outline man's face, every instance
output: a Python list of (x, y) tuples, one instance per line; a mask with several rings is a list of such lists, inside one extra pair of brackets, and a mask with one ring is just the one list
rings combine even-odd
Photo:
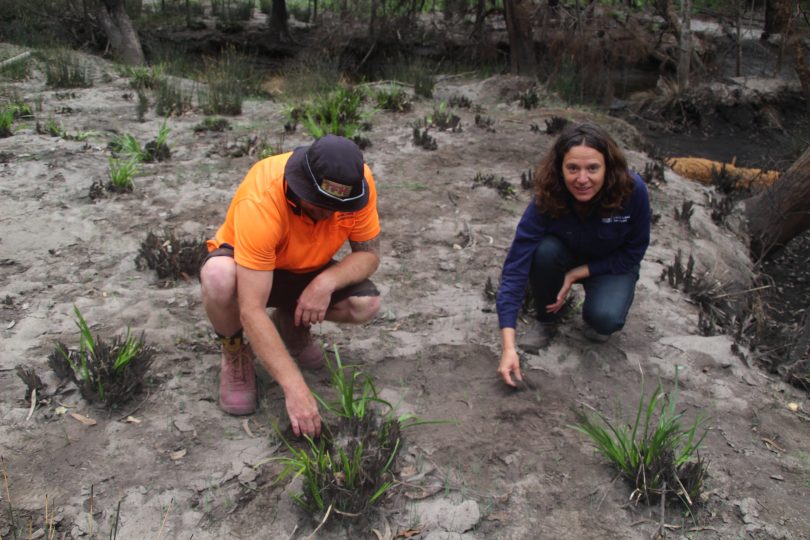
[(299, 203), (303, 211), (314, 221), (321, 221), (329, 219), (335, 212), (332, 210), (323, 208), (303, 200), (300, 200)]

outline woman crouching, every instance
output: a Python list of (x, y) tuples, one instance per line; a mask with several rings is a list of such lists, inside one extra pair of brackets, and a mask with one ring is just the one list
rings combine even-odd
[(641, 261), (649, 244), (650, 230), (650, 208), (646, 186), (637, 174), (628, 170), (625, 157), (611, 137), (599, 126), (586, 123), (567, 126), (534, 173), (535, 194), (518, 224), (515, 236), (504, 264), (497, 299), (497, 309), (502, 340), (502, 351), (498, 371), (506, 384), (515, 386), (512, 376), (522, 381), (516, 345), (516, 323), (528, 282), (532, 290), (537, 316), (521, 339), (521, 348), (533, 353), (545, 347), (556, 333), (558, 319), (572, 285), (578, 282), (584, 286), (585, 296), (582, 312), (585, 325), (583, 333), (590, 340), (602, 342), (623, 327), (633, 299)]

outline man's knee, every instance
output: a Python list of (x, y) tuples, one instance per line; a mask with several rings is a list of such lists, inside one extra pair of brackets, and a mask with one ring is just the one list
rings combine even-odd
[(214, 301), (226, 301), (231, 299), (235, 295), (236, 269), (233, 259), (226, 257), (215, 257), (207, 261), (200, 271), (200, 279), (203, 295), (207, 298)]
[(350, 315), (351, 322), (359, 324), (367, 322), (373, 318), (379, 310), (381, 306), (381, 300), (380, 296), (352, 296), (341, 302)]

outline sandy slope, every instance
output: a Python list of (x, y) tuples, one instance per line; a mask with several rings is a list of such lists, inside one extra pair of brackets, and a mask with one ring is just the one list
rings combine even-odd
[[(519, 178), (547, 148), (552, 138), (529, 129), (554, 115), (587, 118), (574, 110), (521, 109), (513, 98), (522, 81), (499, 77), (482, 82), (449, 79), (437, 86), (436, 100), (464, 93), (494, 121), (495, 133), (474, 126), (474, 111), (461, 109), (462, 133), (435, 133), (439, 148), (433, 153), (412, 146), (409, 123), (429, 113), (433, 103), (421, 100), (410, 114), (376, 113), (366, 155), (379, 184), (384, 258), (375, 279), (386, 299), (379, 316), (364, 328), (341, 328), (325, 323), (318, 334), (340, 347), (344, 360), (364, 365), (386, 397), (425, 418), (454, 419), (458, 423), (419, 427), (408, 432), (399, 467), (410, 480), (393, 491), (380, 510), (352, 527), (337, 524), (318, 533), (329, 538), (374, 538), (372, 531), (422, 529), (421, 538), (650, 538), (662, 522), (658, 511), (628, 504), (629, 491), (583, 437), (568, 427), (574, 419), (571, 409), (586, 403), (611, 413), (619, 402), (628, 415), (638, 401), (642, 371), (649, 390), (658, 378), (671, 386), (676, 365), (682, 365), (680, 399), (689, 420), (699, 413), (710, 415), (703, 457), (709, 462), (708, 501), (694, 520), (671, 509), (665, 516), (669, 535), (706, 538), (807, 538), (810, 534), (806, 503), (810, 484), (807, 414), (790, 412), (788, 402), (806, 403), (804, 396), (732, 355), (730, 337), (697, 335), (697, 308), (658, 278), (678, 249), (693, 254), (712, 280), (745, 282), (750, 263), (739, 240), (707, 218), (706, 189), (667, 172), (666, 182), (650, 189), (655, 213), (660, 213), (626, 329), (607, 344), (596, 347), (580, 338), (580, 321), (571, 320), (560, 339), (540, 356), (526, 356), (527, 374), (537, 388), (515, 394), (497, 380), (498, 334), (493, 302), (483, 295), (487, 279), (497, 280), (502, 260), (529, 194), (519, 189)], [(146, 166), (133, 193), (92, 202), (87, 196), (91, 181), (105, 178), (110, 134), (129, 131), (143, 143), (155, 136), (162, 120), (153, 116), (138, 124), (126, 81), (105, 66), (112, 80), (89, 89), (53, 92), (39, 78), (11, 85), (28, 103), (43, 102), (36, 119), (57, 118), (69, 132), (92, 129), (99, 134), (87, 144), (36, 134), (32, 121), (15, 124), (15, 136), (0, 140), (0, 151), (12, 153), (0, 167), (0, 287), (2, 330), (0, 349), (0, 439), (18, 520), (31, 516), (41, 526), (46, 493), (70, 539), (92, 532), (106, 538), (120, 499), (120, 538), (305, 538), (318, 524), (292, 504), (282, 486), (273, 485), (278, 464), (253, 465), (282, 452), (269, 419), (284, 418), (280, 390), (264, 377), (259, 411), (247, 421), (222, 414), (215, 405), (218, 355), (193, 281), (162, 289), (152, 273), (136, 270), (134, 258), (147, 233), (165, 227), (191, 239), (210, 235), (221, 219), (231, 194), (254, 158), (226, 158), (227, 145), (257, 135), (276, 145), (282, 138), (282, 106), (273, 102), (247, 102), (232, 131), (221, 134), (194, 134), (200, 113), (170, 119), (172, 160)], [(146, 391), (120, 410), (109, 412), (90, 406), (70, 387), (47, 399), (29, 418), (24, 386), (12, 370), (18, 363), (35, 367), (53, 390), (58, 383), (45, 362), (55, 340), (78, 341), (71, 306), (77, 305), (98, 334), (108, 338), (130, 326), (160, 350)], [(504, 177), (517, 186), (518, 197), (503, 201), (492, 189), (471, 186), (478, 171)], [(690, 229), (672, 218), (684, 199), (697, 204)], [(601, 119), (625, 145), (634, 142), (632, 130), (612, 119)], [(98, 420), (90, 427), (56, 411), (59, 405)], [(328, 394), (325, 372), (306, 375), (314, 389)], [(648, 157), (630, 150), (631, 165), (642, 171)], [(298, 132), (281, 142), (286, 149), (309, 140)], [(0, 535), (8, 535), (8, 516), (1, 516)], [(131, 413), (140, 423), (123, 421)]]

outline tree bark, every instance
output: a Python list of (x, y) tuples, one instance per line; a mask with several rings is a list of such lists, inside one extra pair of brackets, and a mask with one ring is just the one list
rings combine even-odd
[(765, 25), (764, 30), (766, 34), (781, 34), (785, 33), (789, 23), (794, 2), (794, 0), (766, 0), (765, 19)]
[(679, 42), (679, 54), (680, 54), (677, 72), (678, 80), (681, 91), (687, 91), (689, 84), (691, 65), (691, 55), (692, 51), (691, 42), (691, 0), (681, 0), (681, 18), (682, 24), (680, 29)]
[(763, 257), (782, 247), (790, 240), (810, 227), (810, 149), (807, 149), (797, 161), (771, 187), (745, 202), (745, 214), (748, 221), (748, 230), (751, 240), (751, 249), (754, 257)]
[(805, 100), (805, 105), (810, 112), (810, 67), (807, 65), (804, 48), (800, 39), (794, 39), (794, 69), (796, 72), (799, 79)]
[(288, 13), (286, 4), (286, 0), (273, 0), (269, 24), (269, 31), (272, 38), (277, 41), (282, 42), (291, 42), (292, 38), (289, 30), (288, 21)]
[(505, 17), (510, 47), (510, 70), (512, 74), (519, 75), (536, 76), (536, 59), (533, 34), (526, 0), (504, 0)]
[(102, 0), (99, 5), (97, 15), (100, 25), (104, 31), (115, 59), (127, 65), (142, 65), (146, 62), (139, 38), (125, 9), (124, 0)]

